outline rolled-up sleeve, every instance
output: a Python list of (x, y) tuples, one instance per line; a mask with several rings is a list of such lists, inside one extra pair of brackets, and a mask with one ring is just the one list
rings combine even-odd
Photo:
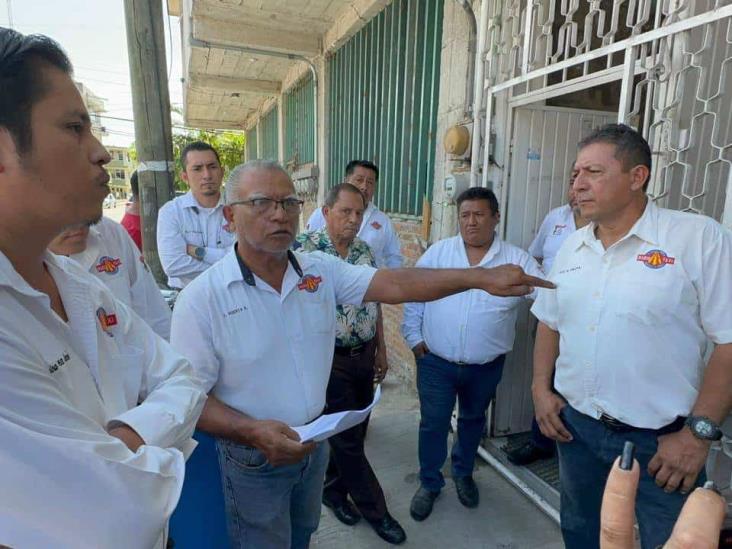
[(120, 306), (117, 314), (124, 319), (127, 339), (143, 349), (142, 358), (144, 364), (140, 388), (140, 404), (110, 419), (109, 426), (114, 426), (117, 422), (129, 425), (142, 437), (146, 444), (164, 447), (176, 447), (187, 453), (192, 450), (191, 438), (206, 399), (206, 392), (196, 377), (189, 361), (171, 347), (167, 342), (157, 335), (133, 312)]
[(175, 205), (173, 201), (168, 201), (160, 210), (158, 214), (157, 235), (158, 252), (163, 269), (169, 278), (193, 278), (207, 269), (211, 264), (195, 259), (187, 254), (187, 243), (184, 237), (184, 230)]
[(367, 265), (352, 265), (333, 256), (328, 255), (321, 252), (312, 252), (325, 260), (325, 262), (332, 274), (334, 284), (336, 301), (337, 304), (360, 305), (363, 303), (363, 298), (377, 269)]
[(3, 358), (0, 368), (0, 487), (0, 543), (15, 547), (57, 547), (61, 548), (96, 547), (153, 547), (161, 538), (167, 522), (179, 499), (184, 477), (185, 462), (183, 454), (177, 449), (145, 445), (133, 453), (118, 439), (105, 432), (102, 426), (77, 410), (60, 390), (45, 366), (32, 361), (33, 352), (0, 335), (0, 348)]

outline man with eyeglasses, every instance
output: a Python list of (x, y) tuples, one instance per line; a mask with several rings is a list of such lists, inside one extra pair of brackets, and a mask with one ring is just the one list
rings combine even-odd
[[(372, 201), (378, 183), (379, 171), (375, 164), (366, 160), (351, 160), (346, 167), (344, 182), (352, 184), (362, 192), (366, 200), (367, 205), (357, 236), (370, 246), (374, 254), (377, 267), (400, 268), (403, 262), (399, 238), (389, 217), (376, 206)], [(311, 215), (307, 223), (307, 230), (314, 231), (322, 229), (326, 223), (322, 208), (317, 208)]]
[(191, 187), (189, 192), (164, 204), (158, 215), (157, 237), (158, 249), (162, 266), (168, 278), (168, 285), (173, 288), (181, 289), (229, 252), (235, 238), (223, 216), (223, 199), (220, 191), (224, 173), (217, 151), (206, 142), (196, 141), (185, 146), (181, 153), (182, 179)]
[(227, 181), (224, 214), (238, 238), (233, 250), (180, 293), (174, 312), (170, 343), (191, 360), (198, 378), (210, 395), (197, 428), (216, 436), (230, 536), (233, 546), (306, 548), (319, 523), (324, 476), (328, 458), (326, 443), (301, 442), (292, 427), (310, 423), (323, 412), (334, 350), (336, 331), (336, 304), (391, 303), (431, 300), (476, 287), (498, 295), (525, 295), (535, 286), (552, 287), (551, 283), (526, 275), (519, 266), (507, 265), (493, 269), (376, 269), (366, 265), (351, 265), (335, 257), (317, 252), (304, 254), (291, 251), (302, 207), (288, 173), (276, 162), (255, 160), (234, 168)]

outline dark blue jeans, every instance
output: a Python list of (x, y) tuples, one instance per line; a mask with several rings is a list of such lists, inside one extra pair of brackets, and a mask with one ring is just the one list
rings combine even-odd
[[(561, 411), (561, 419), (574, 438), (570, 443), (558, 443), (561, 490), (561, 527), (566, 549), (588, 549), (599, 548), (601, 502), (607, 478), (614, 461), (621, 453), (625, 441), (630, 440), (636, 447), (635, 457), (640, 464), (640, 479), (636, 503), (636, 512), (643, 549), (654, 549), (667, 541), (686, 498), (678, 492), (665, 493), (647, 472), (648, 463), (657, 451), (657, 437), (679, 429), (680, 425), (668, 430), (637, 429), (624, 432), (613, 431), (599, 421), (567, 406)], [(697, 479), (697, 485), (703, 484), (705, 475), (703, 470)]]
[(472, 474), (476, 455), (485, 424), (485, 411), (495, 395), (497, 386), (501, 379), (505, 354), (487, 364), (457, 365), (430, 353), (417, 360), (417, 384), (420, 402), (419, 455), (421, 485), (430, 491), (439, 492), (445, 483), (441, 470), (447, 456), (447, 440), (452, 412), (457, 398), (459, 405), (457, 438), (451, 451), (452, 478), (464, 477)]

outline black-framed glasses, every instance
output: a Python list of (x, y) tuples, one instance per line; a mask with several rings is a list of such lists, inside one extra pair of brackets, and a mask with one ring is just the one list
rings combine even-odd
[(293, 197), (289, 197), (284, 199), (278, 200), (265, 197), (259, 197), (251, 199), (231, 202), (229, 205), (231, 206), (240, 204), (250, 206), (256, 214), (261, 215), (274, 212), (279, 204), (287, 214), (292, 215), (301, 213), (302, 208), (304, 201)]

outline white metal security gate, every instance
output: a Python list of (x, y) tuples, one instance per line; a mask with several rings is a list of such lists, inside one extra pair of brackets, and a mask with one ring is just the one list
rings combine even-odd
[[(523, 106), (546, 106), (560, 98), (583, 94), (587, 104), (578, 106), (593, 109), (593, 94), (604, 89), (615, 108), (612, 118), (638, 128), (652, 145), (654, 166), (648, 194), (664, 207), (706, 214), (732, 227), (732, 31), (732, 0), (484, 0), (482, 4), (488, 11), (486, 27), (479, 30), (483, 35), (485, 121), (481, 124), (484, 135), (482, 185), (494, 188), (501, 204), (503, 235), (522, 244), (530, 238), (526, 232), (527, 212), (533, 216), (534, 231), (552, 205), (553, 184), (538, 190), (535, 198), (519, 191), (527, 185), (512, 169), (517, 148), (514, 131)], [(494, 410), (493, 427), (502, 434), (525, 430), (531, 413), (528, 380), (518, 376), (513, 382), (525, 384), (520, 388), (504, 381)], [(515, 367), (530, 369), (530, 348), (523, 350), (524, 364)], [(522, 326), (516, 340), (527, 340), (526, 327)], [(536, 206), (527, 210), (526, 200), (536, 200)]]

